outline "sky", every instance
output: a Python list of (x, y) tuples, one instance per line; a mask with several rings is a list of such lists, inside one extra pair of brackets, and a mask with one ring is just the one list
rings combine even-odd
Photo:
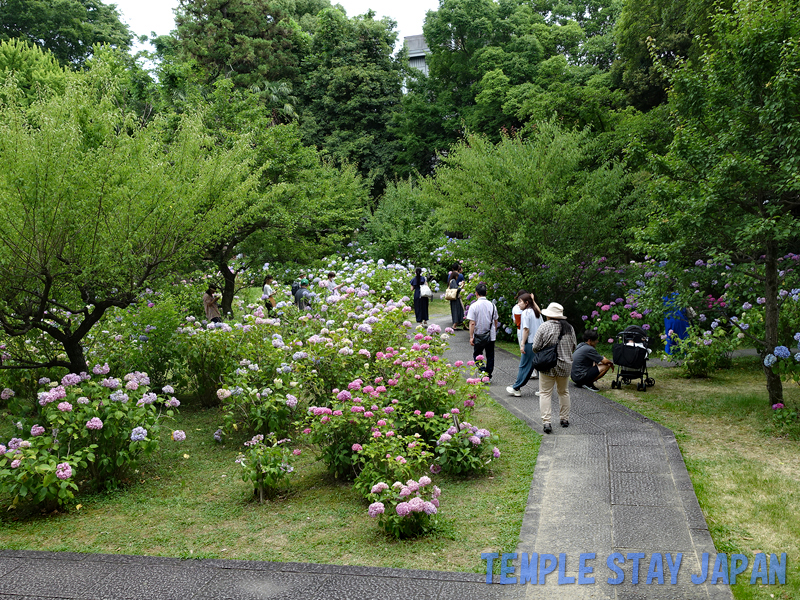
[[(428, 10), (436, 10), (439, 4), (438, 0), (405, 0), (397, 3), (384, 0), (333, 0), (332, 4), (341, 4), (349, 16), (364, 14), (371, 8), (376, 12), (378, 18), (388, 16), (398, 23), (399, 42), (406, 36), (421, 34), (425, 15)], [(149, 35), (152, 30), (160, 35), (169, 33), (174, 27), (174, 16), (173, 9), (177, 7), (179, 0), (106, 0), (106, 4), (116, 4), (124, 22), (128, 24), (136, 35)]]

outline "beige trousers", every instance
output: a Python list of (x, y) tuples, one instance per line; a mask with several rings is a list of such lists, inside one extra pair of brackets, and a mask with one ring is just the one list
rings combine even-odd
[(543, 424), (551, 423), (551, 405), (553, 388), (557, 386), (557, 389), (560, 403), (559, 416), (559, 420), (565, 421), (569, 421), (571, 403), (567, 376), (559, 377), (552, 377), (540, 372), (539, 400), (541, 415)]

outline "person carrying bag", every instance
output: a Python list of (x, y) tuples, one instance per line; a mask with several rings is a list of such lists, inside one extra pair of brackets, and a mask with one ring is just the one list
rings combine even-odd
[(550, 303), (547, 308), (540, 312), (549, 320), (539, 327), (534, 338), (532, 349), (537, 355), (534, 359), (540, 374), (540, 409), (544, 433), (548, 434), (552, 432), (551, 417), (551, 405), (553, 388), (557, 387), (559, 399), (559, 419), (562, 427), (568, 427), (571, 403), (568, 384), (568, 379), (572, 365), (572, 355), (577, 345), (574, 329), (567, 321), (563, 313), (563, 307), (557, 303)]

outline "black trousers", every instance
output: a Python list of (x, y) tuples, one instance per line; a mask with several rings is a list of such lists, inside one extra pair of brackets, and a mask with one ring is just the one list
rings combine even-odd
[(486, 373), (490, 377), (492, 376), (494, 365), (495, 341), (490, 341), (480, 345), (477, 341), (473, 348), (473, 359), (482, 354), (484, 357), (485, 364), (480, 366), (480, 370)]

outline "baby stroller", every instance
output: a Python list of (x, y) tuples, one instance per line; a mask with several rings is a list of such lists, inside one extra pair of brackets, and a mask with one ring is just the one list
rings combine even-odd
[(612, 389), (621, 389), (622, 384), (631, 384), (633, 380), (638, 379), (637, 391), (646, 391), (647, 387), (655, 386), (655, 380), (649, 377), (647, 369), (647, 361), (649, 350), (649, 338), (644, 329), (636, 325), (632, 325), (617, 334), (617, 342), (612, 347), (613, 361), (617, 368), (616, 380), (612, 380), (611, 385)]

